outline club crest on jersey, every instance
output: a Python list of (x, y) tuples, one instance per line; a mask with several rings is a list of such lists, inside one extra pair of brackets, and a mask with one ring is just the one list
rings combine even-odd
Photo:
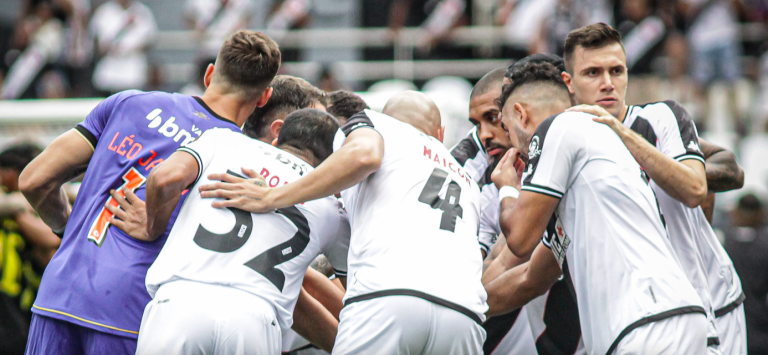
[(529, 145), (529, 150), (528, 155), (529, 161), (534, 159), (536, 157), (541, 154), (540, 145), (540, 140), (539, 136), (534, 136), (531, 141)]

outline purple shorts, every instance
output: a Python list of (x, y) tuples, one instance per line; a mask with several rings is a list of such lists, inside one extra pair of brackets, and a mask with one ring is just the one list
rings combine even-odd
[(137, 340), (131, 338), (114, 335), (84, 327), (71, 323), (33, 313), (25, 355), (59, 354), (63, 355), (96, 354), (134, 355), (136, 351)]

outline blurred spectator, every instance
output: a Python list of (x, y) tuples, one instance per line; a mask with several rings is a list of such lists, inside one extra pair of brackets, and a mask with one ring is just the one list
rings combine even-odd
[(45, 67), (57, 61), (61, 55), (63, 49), (64, 33), (62, 22), (59, 18), (55, 17), (53, 1), (44, 1), (30, 2), (28, 13), (21, 19), (14, 36), (14, 44), (21, 52), (13, 62), (3, 82), (0, 99), (35, 98), (33, 81), (40, 76)]
[(752, 355), (763, 355), (768, 354), (768, 257), (768, 228), (765, 211), (759, 199), (755, 195), (747, 194), (740, 199), (736, 208), (731, 214), (731, 226), (725, 230), (726, 239), (725, 247), (732, 260), (741, 280), (746, 297), (744, 304), (747, 328), (748, 353)]
[(326, 92), (330, 92), (338, 90), (345, 89), (341, 83), (337, 80), (329, 66), (323, 66), (320, 76), (318, 84), (318, 88)]
[(67, 17), (65, 23), (65, 41), (63, 57), (63, 63), (66, 71), (70, 89), (72, 97), (88, 97), (93, 95), (91, 79), (93, 59), (93, 42), (88, 31), (88, 24), (91, 7), (90, 0), (58, 0), (67, 4)]
[(25, 347), (31, 316), (30, 310), (35, 298), (42, 273), (59, 244), (60, 240), (33, 212), (32, 208), (18, 191), (18, 177), (25, 166), (40, 152), (40, 148), (32, 144), (20, 144), (7, 149), (0, 154), (0, 209), (0, 315), (0, 354), (23, 354)]
[(193, 74), (188, 83), (179, 90), (179, 92), (186, 95), (195, 96), (200, 96), (204, 93), (205, 89), (203, 78), (208, 66), (214, 62), (201, 59), (198, 61)]
[(184, 21), (187, 28), (195, 31), (201, 42), (199, 57), (210, 62), (214, 61), (222, 44), (227, 37), (236, 31), (247, 27), (252, 17), (254, 9), (254, 0), (187, 0), (184, 6)]
[(98, 60), (93, 75), (93, 85), (104, 97), (123, 90), (143, 88), (148, 79), (148, 70), (147, 51), (150, 47), (157, 28), (153, 14), (146, 6), (135, 0), (110, 0), (96, 9), (91, 20), (90, 30), (96, 42), (96, 49)]

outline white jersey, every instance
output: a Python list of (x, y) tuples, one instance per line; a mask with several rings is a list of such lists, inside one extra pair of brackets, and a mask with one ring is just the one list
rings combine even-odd
[[(532, 335), (535, 340), (538, 355), (585, 355), (586, 351), (582, 338), (578, 308), (575, 297), (575, 291), (572, 278), (567, 264), (568, 260), (563, 260), (562, 271), (564, 276), (554, 284), (547, 293), (529, 302), (524, 308), (527, 312)], [(544, 245), (550, 247), (549, 236), (557, 233), (558, 220), (554, 215), (550, 220), (543, 238)]]
[(375, 297), (391, 295), (407, 295), (419, 297), (456, 310), (481, 323), (485, 316), (487, 295), (481, 281), (482, 261), (477, 249), (480, 192), (477, 184), (451, 155), (441, 142), (420, 132), (411, 126), (386, 115), (368, 109), (351, 117), (335, 136), (334, 149), (338, 150), (354, 129), (375, 129), (384, 139), (384, 154), (380, 169), (358, 184), (342, 192), (352, 229), (349, 257), (349, 272), (345, 304)]
[(481, 189), (480, 216), (480, 231), (478, 239), (481, 248), (487, 255), (501, 232), (500, 222), (499, 224), (500, 202), (498, 196), (498, 190), (491, 180), (490, 177), (496, 166), (496, 162), (491, 162), (484, 149), (479, 139), (476, 126), (470, 130), (467, 136), (451, 149), (451, 155), (465, 168), (467, 173), (477, 182)]
[(561, 199), (555, 213), (559, 220), (555, 234), (546, 240), (562, 267), (565, 261), (573, 281), (584, 343), (589, 354), (610, 354), (624, 335), (650, 321), (656, 321), (685, 313), (705, 313), (701, 301), (683, 272), (671, 249), (653, 192), (646, 182), (639, 166), (618, 136), (608, 126), (592, 121), (593, 115), (576, 112), (567, 112), (552, 116), (541, 123), (531, 140), (529, 151), (529, 161), (523, 176), (523, 190), (542, 194)]
[[(743, 299), (740, 279), (730, 258), (719, 241), (700, 207), (690, 208), (670, 196), (657, 185), (652, 183), (668, 228), (671, 242), (684, 270), (704, 302), (705, 307), (712, 305), (712, 314), (720, 314), (719, 310), (735, 308)], [(703, 155), (699, 148), (696, 127), (683, 107), (675, 101), (666, 101), (640, 106), (630, 106), (623, 124), (640, 134), (666, 155), (678, 161), (693, 159), (704, 162)]]
[[(197, 140), (179, 149), (192, 155), (199, 165), (198, 176), (185, 202), (160, 254), (148, 271), (146, 279), (147, 290), (152, 297), (163, 284), (178, 280), (185, 280), (229, 286), (260, 296), (273, 305), (282, 330), (291, 328), (293, 311), (307, 267), (319, 253), (330, 249), (339, 234), (350, 231), (343, 226), (346, 222), (335, 197), (325, 198), (263, 214), (252, 214), (235, 208), (219, 209), (211, 207), (212, 199), (202, 199), (197, 186), (211, 183), (207, 176), (213, 173), (229, 173), (237, 176), (243, 166), (260, 171), (269, 185), (273, 187), (295, 181), (313, 170), (311, 166), (296, 156), (267, 144), (226, 129), (213, 129), (206, 132)], [(345, 268), (342, 264), (334, 268)]]

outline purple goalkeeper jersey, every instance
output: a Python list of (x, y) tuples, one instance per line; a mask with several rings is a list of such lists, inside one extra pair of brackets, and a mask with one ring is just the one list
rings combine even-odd
[(219, 127), (241, 132), (238, 126), (214, 113), (200, 98), (177, 94), (158, 92), (124, 91), (102, 101), (75, 129), (90, 143), (94, 150), (71, 214), (59, 249), (45, 270), (33, 310), (37, 314), (58, 319), (101, 331), (128, 337), (137, 338), (143, 311), (150, 298), (145, 286), (146, 273), (164, 244), (183, 202), (183, 196), (162, 236), (154, 242), (145, 242), (134, 239), (116, 228), (110, 228), (109, 220), (113, 215), (104, 207), (107, 202), (117, 206), (108, 191), (128, 187), (144, 201), (146, 179), (153, 168), (169, 157), (176, 149), (193, 141), (209, 128)]

